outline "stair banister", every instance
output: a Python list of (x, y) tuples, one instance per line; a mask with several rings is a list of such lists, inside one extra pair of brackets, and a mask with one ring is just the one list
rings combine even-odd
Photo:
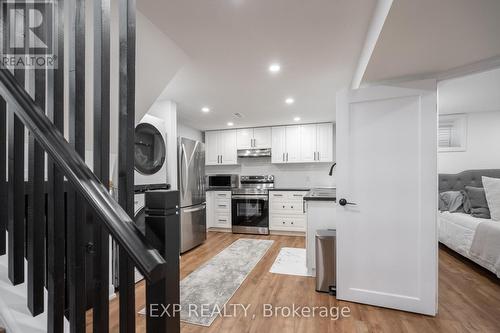
[(93, 173), (60, 132), (35, 103), (29, 95), (16, 81), (10, 71), (0, 64), (0, 87), (3, 96), (8, 102), (9, 107), (13, 107), (15, 113), (30, 131), (76, 189), (86, 200), (103, 221), (110, 233), (133, 261), (136, 266), (146, 279), (153, 282), (160, 280), (166, 276), (166, 262), (159, 252), (150, 245), (127, 213), (123, 209), (111, 196), (106, 188)]

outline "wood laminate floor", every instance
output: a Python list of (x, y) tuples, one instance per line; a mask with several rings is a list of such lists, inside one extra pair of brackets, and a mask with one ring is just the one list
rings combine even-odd
[[(271, 248), (250, 274), (228, 303), (252, 304), (247, 318), (242, 310), (238, 312), (238, 316), (230, 318), (217, 318), (210, 327), (204, 327), (181, 323), (181, 333), (246, 332), (264, 333), (269, 332), (290, 333), (331, 332), (500, 332), (500, 281), (493, 275), (442, 246), (439, 251), (439, 314), (435, 317), (431, 317), (359, 304), (339, 301), (327, 295), (315, 292), (314, 278), (283, 275), (268, 273), (281, 247), (305, 247), (304, 237), (235, 235), (230, 233), (209, 232), (207, 241), (201, 246), (182, 256), (181, 263), (181, 279), (239, 238), (254, 238), (273, 239), (274, 243)], [(266, 303), (281, 306), (311, 306), (350, 307), (350, 317), (333, 320), (326, 318), (285, 318), (281, 317), (263, 318), (262, 307)], [(110, 332), (118, 332), (118, 298), (110, 302)], [(144, 308), (144, 283), (139, 283), (136, 288), (137, 310)], [(145, 321), (143, 316), (137, 315), (137, 332), (145, 332)], [(87, 314), (88, 332), (91, 332), (91, 311)]]

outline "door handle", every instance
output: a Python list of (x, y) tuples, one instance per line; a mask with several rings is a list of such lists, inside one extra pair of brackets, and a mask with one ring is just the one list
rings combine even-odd
[(184, 209), (183, 212), (185, 213), (189, 213), (193, 212), (200, 211), (206, 208), (206, 207), (204, 204), (203, 206), (195, 208), (188, 209)]
[(285, 153), (283, 153), (282, 161), (285, 162)]
[(286, 153), (286, 162), (288, 162), (288, 153)]
[(339, 200), (339, 205), (343, 206), (350, 205), (356, 205), (356, 203), (352, 203), (347, 201), (347, 200), (343, 198)]
[(317, 160), (320, 161), (320, 153), (318, 150), (317, 155)]

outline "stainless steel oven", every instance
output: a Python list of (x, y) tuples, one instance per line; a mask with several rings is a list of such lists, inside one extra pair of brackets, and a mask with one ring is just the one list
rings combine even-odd
[(274, 186), (274, 176), (242, 176), (240, 187), (232, 190), (232, 231), (235, 233), (260, 234), (269, 234), (269, 202), (268, 189)]
[(269, 234), (269, 200), (268, 195), (254, 195), (251, 194), (247, 195), (232, 195), (232, 231), (236, 233)]

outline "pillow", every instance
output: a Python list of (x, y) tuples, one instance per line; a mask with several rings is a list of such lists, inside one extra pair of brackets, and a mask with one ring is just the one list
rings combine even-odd
[(500, 221), (500, 179), (496, 178), (484, 177), (483, 175), (482, 180), (483, 184), (486, 198), (491, 215), (491, 218), (496, 221)]
[(468, 202), (466, 206), (470, 205), (471, 215), (475, 217), (489, 219), (490, 217), (490, 213), (487, 202), (484, 189), (476, 187), (469, 186), (465, 186), (465, 190), (467, 197)]
[(460, 212), (464, 212), (463, 207), (464, 195), (459, 191), (446, 191), (439, 194), (440, 199), (439, 204), (439, 211)]

